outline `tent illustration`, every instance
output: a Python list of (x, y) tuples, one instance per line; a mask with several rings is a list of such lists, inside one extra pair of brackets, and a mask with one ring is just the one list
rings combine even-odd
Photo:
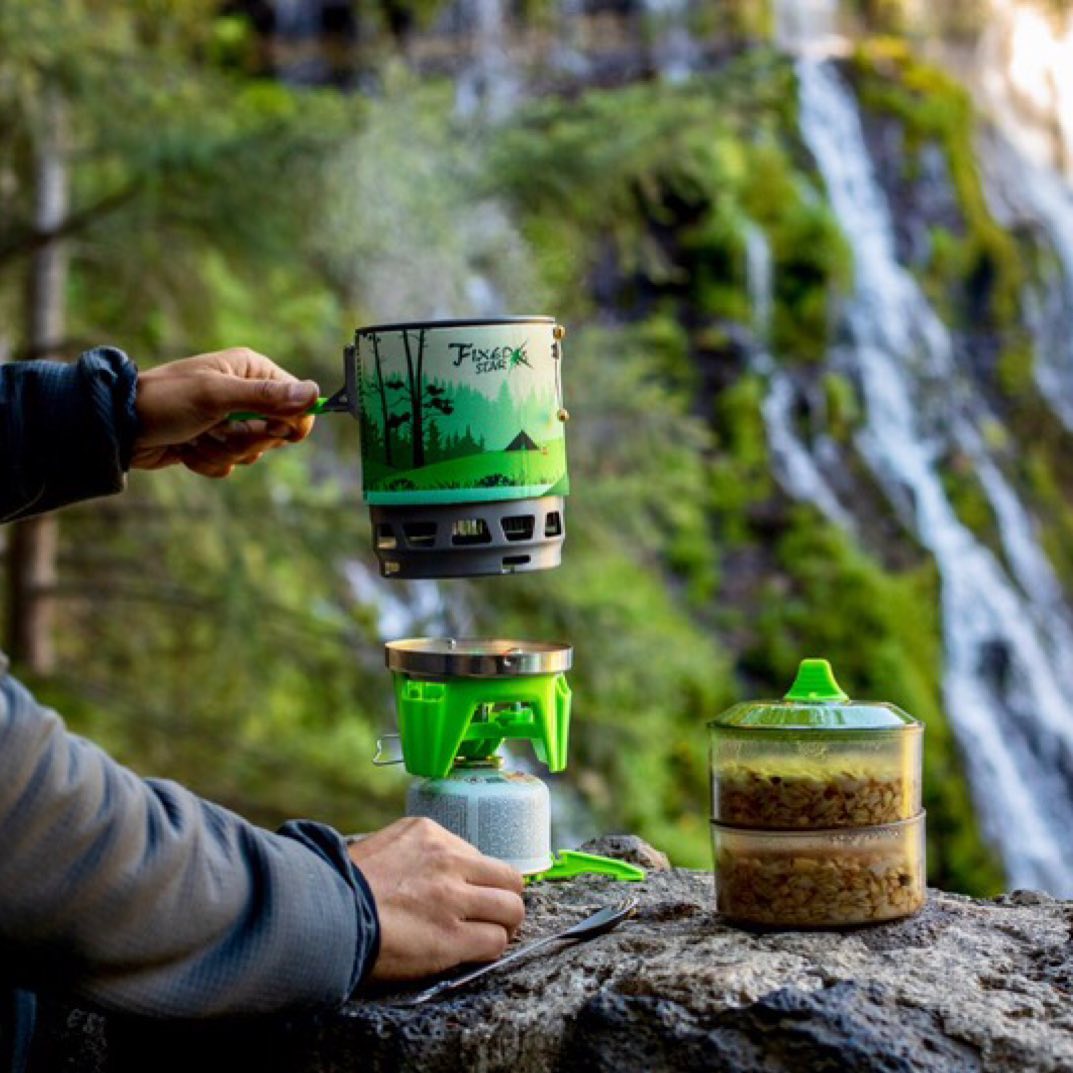
[(521, 431), (504, 450), (508, 451), (540, 451), (539, 447), (525, 431)]

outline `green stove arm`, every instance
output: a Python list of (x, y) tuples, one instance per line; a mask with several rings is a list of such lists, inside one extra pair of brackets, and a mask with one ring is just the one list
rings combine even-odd
[(635, 882), (643, 881), (647, 874), (644, 868), (628, 862), (593, 854), (568, 850), (564, 850), (556, 853), (552, 866), (544, 872), (537, 873), (526, 877), (526, 883), (546, 881), (562, 881), (586, 874), (607, 876), (618, 881)]

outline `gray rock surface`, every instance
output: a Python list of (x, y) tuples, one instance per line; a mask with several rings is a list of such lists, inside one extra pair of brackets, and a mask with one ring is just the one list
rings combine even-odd
[[(528, 915), (521, 941), (552, 933), (627, 892), (640, 898), (638, 915), (618, 930), (587, 944), (552, 950), (485, 978), (451, 1000), (405, 1009), (388, 993), (311, 1020), (216, 1026), (171, 1026), (121, 1021), (58, 1008), (48, 1011), (50, 1046), (36, 1068), (78, 1073), (179, 1069), (207, 1073), (216, 1069), (332, 1073), (361, 1070), (421, 1073), (564, 1071), (620, 1073), (624, 1070), (726, 1073), (932, 1073), (1073, 1071), (1073, 904), (1022, 891), (990, 902), (932, 891), (925, 911), (911, 920), (844, 932), (750, 933), (724, 924), (713, 914), (711, 874), (673, 870), (652, 873), (646, 883), (627, 885), (596, 878), (536, 886), (527, 893)], [(626, 856), (656, 852), (633, 841), (616, 847)], [(600, 841), (590, 849), (607, 852), (615, 843)]]

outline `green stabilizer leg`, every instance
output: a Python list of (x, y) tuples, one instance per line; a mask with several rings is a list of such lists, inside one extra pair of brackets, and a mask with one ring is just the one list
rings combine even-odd
[(583, 875), (602, 875), (623, 882), (639, 882), (644, 880), (647, 874), (644, 868), (631, 863), (598, 855), (564, 849), (556, 854), (551, 867), (543, 872), (525, 877), (527, 883), (546, 881), (563, 881)]

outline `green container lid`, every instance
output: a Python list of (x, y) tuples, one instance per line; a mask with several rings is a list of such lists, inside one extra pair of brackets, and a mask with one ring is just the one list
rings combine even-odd
[(803, 730), (812, 729), (861, 731), (888, 731), (922, 727), (921, 722), (889, 702), (854, 701), (841, 689), (827, 660), (811, 658), (801, 661), (796, 679), (782, 700), (765, 700), (741, 703), (730, 708), (707, 725), (713, 730)]

